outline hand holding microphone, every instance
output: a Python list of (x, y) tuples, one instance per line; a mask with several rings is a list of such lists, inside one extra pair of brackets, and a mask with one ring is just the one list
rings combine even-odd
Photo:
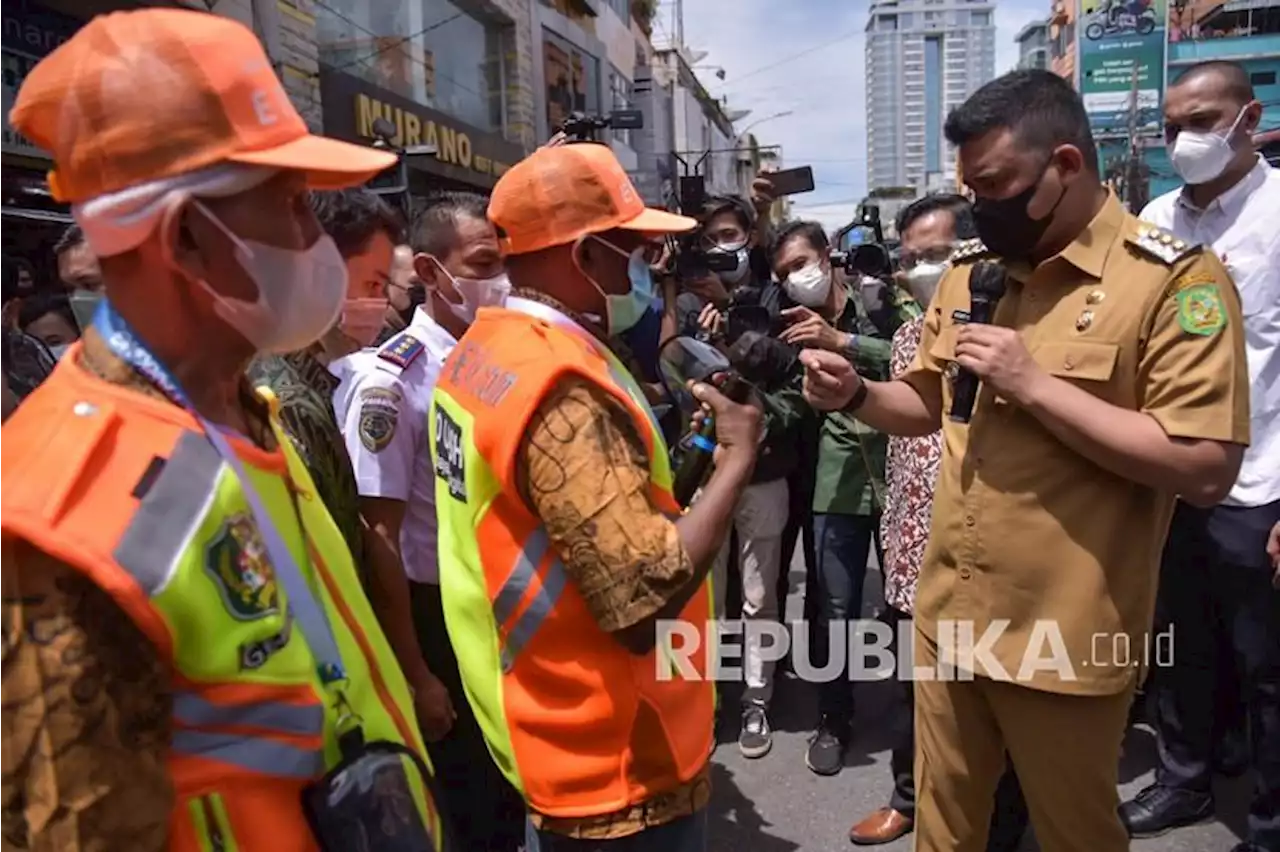
[(979, 381), (985, 383), (1000, 395), (1020, 404), (1026, 404), (1040, 379), (1046, 375), (1034, 361), (1017, 330), (989, 324), (994, 316), (995, 308), (1005, 289), (1005, 272), (998, 264), (983, 262), (975, 266), (970, 279), (971, 304), (970, 321), (959, 327), (956, 348), (956, 360), (962, 371), (956, 379), (950, 417), (954, 422), (969, 422), (977, 395)]

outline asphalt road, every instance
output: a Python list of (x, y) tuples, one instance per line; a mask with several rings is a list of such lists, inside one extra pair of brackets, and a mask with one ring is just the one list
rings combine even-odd
[[(855, 737), (842, 774), (831, 778), (815, 776), (804, 764), (809, 732), (816, 719), (816, 702), (811, 686), (792, 678), (777, 682), (771, 718), (775, 731), (773, 750), (762, 759), (746, 760), (738, 751), (735, 713), (728, 713), (713, 760), (710, 849), (714, 852), (823, 852), (854, 849), (846, 837), (851, 825), (873, 810), (886, 804), (890, 790), (889, 759), (889, 720), (895, 708), (891, 683), (859, 684)], [(1156, 839), (1133, 841), (1133, 852), (1228, 852), (1243, 835), (1250, 783), (1246, 778), (1220, 782), (1217, 792), (1219, 818), (1215, 821), (1179, 830)], [(1122, 797), (1134, 794), (1151, 780), (1155, 756), (1154, 736), (1145, 728), (1134, 728), (1126, 741), (1121, 763)], [(798, 590), (803, 587), (803, 562), (793, 560), (789, 618), (800, 619)], [(863, 615), (872, 616), (881, 595), (878, 569), (871, 565)], [(910, 835), (880, 848), (890, 852), (908, 852), (913, 846)], [(1033, 837), (1028, 836), (1024, 850), (1038, 850)]]

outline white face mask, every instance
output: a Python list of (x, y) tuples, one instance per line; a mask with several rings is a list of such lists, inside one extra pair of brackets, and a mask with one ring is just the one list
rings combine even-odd
[(1168, 148), (1168, 154), (1174, 169), (1187, 184), (1193, 186), (1200, 185), (1214, 180), (1224, 172), (1236, 153), (1232, 146), (1232, 139), (1244, 113), (1243, 107), (1232, 124), (1226, 131), (1202, 132), (1181, 130)]
[(235, 258), (259, 289), (255, 301), (231, 298), (219, 293), (204, 280), (197, 281), (215, 299), (215, 310), (220, 317), (239, 332), (260, 351), (278, 353), (298, 351), (318, 340), (336, 323), (343, 308), (348, 282), (347, 267), (331, 237), (324, 233), (306, 250), (285, 249), (245, 239), (234, 233), (200, 202), (194, 201), (208, 219), (222, 230), (235, 245)]
[(813, 309), (823, 306), (830, 292), (832, 281), (832, 272), (819, 262), (815, 262), (790, 274), (785, 282), (785, 289), (789, 296), (800, 305)]
[(344, 334), (363, 348), (369, 347), (378, 336), (386, 321), (386, 314), (389, 301), (385, 298), (370, 297), (366, 298), (347, 299), (343, 304), (339, 328)]
[(932, 263), (922, 262), (905, 272), (903, 277), (908, 290), (921, 307), (928, 307), (935, 293), (940, 280), (949, 268), (949, 263)]
[(511, 284), (505, 272), (487, 279), (474, 279), (454, 276), (436, 259), (437, 266), (450, 280), (457, 295), (462, 300), (460, 304), (451, 301), (442, 290), (436, 291), (453, 314), (468, 325), (474, 322), (478, 310), (483, 307), (494, 307), (503, 305), (511, 289)]

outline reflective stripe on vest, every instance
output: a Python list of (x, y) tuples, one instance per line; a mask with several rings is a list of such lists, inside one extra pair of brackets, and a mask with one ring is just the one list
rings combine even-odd
[(221, 733), (179, 728), (173, 732), (172, 749), (180, 754), (213, 760), (234, 765), (263, 775), (307, 779), (321, 777), (325, 766), (322, 749), (307, 749), (269, 739), (226, 733)]
[(298, 705), (266, 701), (247, 704), (229, 705), (214, 703), (195, 693), (179, 692), (174, 696), (172, 714), (176, 720), (190, 727), (221, 726), (226, 727), (241, 726), (268, 730), (279, 734), (314, 737), (324, 734), (324, 708), (320, 705)]
[(208, 504), (215, 498), (217, 485), (223, 462), (207, 439), (195, 432), (183, 433), (151, 489), (147, 492), (113, 554), (115, 561), (130, 573), (149, 597), (155, 597), (165, 586), (178, 558), (186, 548), (195, 528), (204, 517)]
[[(528, 606), (508, 632), (501, 653), (501, 666), (504, 673), (510, 673), (520, 652), (532, 639), (555, 607), (567, 583), (567, 573), (559, 557), (552, 559), (549, 569), (543, 577), (540, 587)], [(506, 623), (537, 577), (537, 567), (543, 561), (550, 546), (549, 539), (544, 527), (540, 526), (531, 533), (516, 560), (509, 576), (495, 597), (493, 605), (495, 621), (500, 626)]]

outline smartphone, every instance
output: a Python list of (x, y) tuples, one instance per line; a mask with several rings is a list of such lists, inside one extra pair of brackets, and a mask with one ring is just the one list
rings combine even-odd
[(763, 335), (770, 335), (772, 328), (772, 318), (769, 312), (765, 307), (758, 305), (744, 305), (732, 307), (728, 310), (726, 317), (726, 340), (735, 342), (744, 332), (753, 331)]
[(813, 191), (815, 187), (812, 169), (811, 165), (759, 175), (771, 184), (774, 194), (779, 196), (796, 194)]

